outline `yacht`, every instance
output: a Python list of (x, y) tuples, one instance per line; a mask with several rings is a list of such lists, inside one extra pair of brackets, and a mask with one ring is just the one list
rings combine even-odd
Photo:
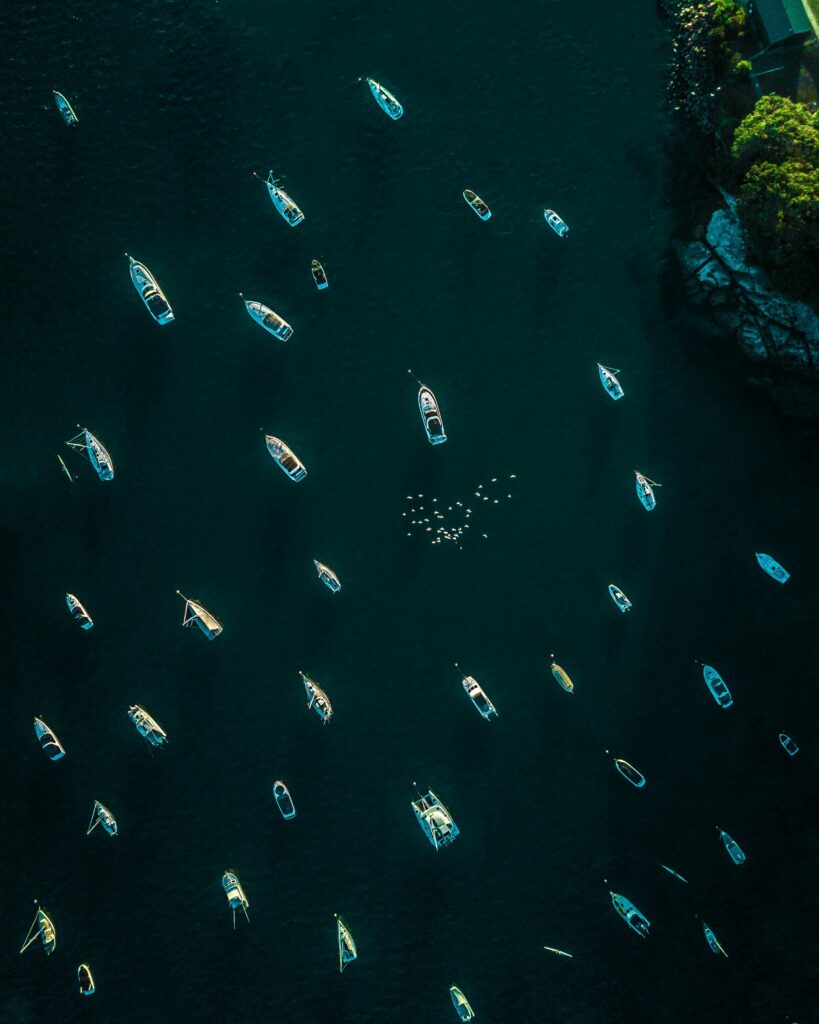
[(621, 399), (624, 395), (623, 389), (616, 376), (621, 370), (610, 368), (598, 363), (598, 369), (601, 382), (607, 394), (615, 401)]
[(737, 865), (743, 864), (746, 860), (746, 856), (743, 851), (735, 840), (723, 830), (717, 827), (726, 850), (733, 862)]
[(450, 995), (454, 1006), (461, 1021), (471, 1021), (475, 1015), (470, 1004), (461, 990), (453, 984), (450, 988)]
[(307, 709), (312, 707), (322, 720), (323, 724), (327, 724), (333, 713), (333, 709), (328, 696), (314, 680), (302, 671), (298, 672), (302, 679), (308, 699)]
[(431, 843), (437, 850), (452, 843), (459, 834), (459, 830), (448, 811), (434, 792), (429, 790), (426, 795), (417, 794), (419, 799), (412, 801), (412, 806), (420, 827)]
[(80, 427), (80, 433), (65, 443), (70, 447), (79, 451), (86, 456), (100, 479), (104, 481), (111, 481), (114, 477), (114, 470), (113, 461), (109, 453), (99, 439), (84, 427)]
[(53, 90), (55, 103), (67, 126), (72, 126), (78, 124), (78, 118), (72, 106), (66, 97), (59, 91)]
[(339, 578), (331, 568), (315, 559), (314, 558), (313, 562), (320, 580), (334, 593), (338, 592), (341, 588), (341, 584)]
[(656, 498), (652, 487), (662, 486), (656, 482), (651, 480), (639, 472), (635, 470), (636, 484), (636, 490), (639, 501), (647, 511), (653, 510), (656, 505)]
[(233, 914), (233, 926), (235, 931), (236, 915), (237, 910), (241, 910), (249, 923), (249, 917), (247, 913), (249, 902), (240, 883), (236, 874), (231, 871), (225, 871), (222, 877), (222, 883), (228, 902)]
[(343, 972), (346, 966), (357, 958), (357, 949), (352, 934), (340, 915), (336, 914), (335, 918), (337, 926), (337, 934), (339, 957), (339, 964), (340, 972)]
[(622, 613), (626, 613), (632, 606), (632, 602), (625, 595), (620, 588), (613, 584), (609, 584), (608, 591), (613, 601)]
[[(613, 758), (615, 766), (620, 773), (625, 778), (636, 788), (641, 788), (645, 786), (646, 781), (644, 776), (628, 762), (619, 758)], [(610, 751), (606, 750), (606, 754), (610, 756)]]
[(778, 582), (784, 584), (790, 577), (790, 573), (785, 570), (782, 566), (769, 555), (762, 553), (755, 553), (755, 556), (761, 568), (770, 576)]
[(491, 211), (487, 204), (472, 190), (466, 189), (462, 193), (464, 199), (482, 221), (487, 221), (491, 216)]
[(637, 909), (635, 905), (625, 897), (610, 891), (610, 897), (615, 908), (631, 929), (644, 938), (648, 937), (650, 927), (650, 923), (646, 917)]
[(303, 464), (285, 442), (272, 435), (265, 435), (265, 441), (268, 452), (286, 475), (294, 482), (300, 482), (306, 477), (307, 471)]
[(727, 958), (727, 954), (721, 945), (712, 929), (702, 920), (702, 924), (704, 936), (712, 952), (716, 954), (721, 954)]
[(393, 95), (379, 83), (367, 76), (366, 81), (376, 102), (383, 111), (393, 120), (398, 120), (403, 114), (403, 107)]
[(198, 602), (188, 599), (177, 589), (177, 593), (185, 602), (185, 608), (183, 614), (183, 627), (189, 627), (195, 624), (210, 641), (222, 633), (223, 627), (215, 617)]
[(553, 675), (556, 680), (566, 692), (572, 693), (574, 688), (573, 682), (566, 671), (554, 661), (554, 654), (550, 654), (551, 661), (550, 666)]
[(285, 820), (289, 820), (295, 817), (297, 813), (288, 788), (282, 780), (275, 780), (273, 787), (273, 794), (280, 812)]
[(66, 603), (71, 614), (74, 620), (78, 622), (83, 630), (87, 630), (93, 628), (93, 621), (90, 615), (76, 596), (66, 592)]
[(799, 750), (799, 748), (792, 738), (785, 733), (781, 732), (779, 735), (779, 741), (783, 748), (790, 756), (794, 756)]
[(38, 906), (37, 912), (25, 938), (24, 943), (19, 952), (22, 953), (32, 945), (39, 936), (46, 955), (50, 955), (56, 947), (56, 928), (43, 907)]
[(729, 689), (716, 669), (709, 665), (703, 664), (703, 677), (715, 701), (721, 708), (726, 709), (733, 705), (733, 700)]
[[(492, 715), (497, 716), (497, 712), (494, 706), (480, 685), (474, 677), (461, 673), (463, 686), (465, 691), (483, 718), (489, 721)], [(457, 670), (461, 671), (458, 663), (454, 663)]]
[(135, 260), (126, 253), (129, 261), (131, 281), (155, 321), (160, 325), (168, 324), (174, 320), (173, 310), (155, 278), (148, 268), (143, 264)]
[(35, 717), (34, 722), (35, 735), (43, 750), (51, 761), (55, 761), (60, 759), (65, 756), (65, 750), (56, 735), (42, 719)]
[(418, 404), (423, 423), (429, 442), (433, 445), (441, 444), (447, 440), (439, 407), (433, 392), (421, 383), (418, 394)]
[(303, 212), (290, 196), (279, 186), (273, 174), (271, 169), (265, 182), (271, 201), (284, 220), (293, 228), (305, 220)]
[(128, 708), (128, 715), (139, 733), (151, 746), (159, 747), (167, 743), (167, 734), (151, 715), (139, 705), (133, 705)]
[(556, 232), (559, 237), (563, 238), (569, 233), (569, 227), (565, 222), (555, 211), (548, 209), (544, 209), (544, 218), (549, 226)]
[(311, 274), (318, 290), (323, 290), (327, 289), (329, 283), (324, 269), (322, 265), (319, 261), (315, 259), (311, 261)]
[(90, 996), (94, 994), (95, 990), (95, 986), (90, 967), (86, 964), (82, 964), (78, 967), (77, 976), (80, 988), (80, 993), (84, 996)]
[(95, 801), (92, 814), (86, 834), (89, 835), (99, 824), (109, 836), (113, 837), (117, 835), (118, 831), (117, 821), (111, 811), (99, 801)]
[(245, 300), (241, 292), (240, 297), (244, 302), (247, 311), (251, 318), (280, 341), (287, 341), (293, 335), (293, 328), (281, 317), (270, 308), (255, 300)]

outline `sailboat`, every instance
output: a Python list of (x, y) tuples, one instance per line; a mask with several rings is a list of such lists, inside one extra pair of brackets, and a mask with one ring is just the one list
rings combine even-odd
[(89, 835), (99, 824), (109, 836), (113, 837), (117, 835), (118, 829), (117, 822), (111, 811), (104, 805), (100, 802), (95, 800), (92, 814), (86, 834)]
[(329, 698), (325, 692), (313, 679), (303, 672), (299, 670), (308, 698), (307, 708), (314, 708), (324, 724), (328, 722), (333, 713), (333, 709)]
[(450, 988), (450, 995), (455, 1008), (461, 1021), (471, 1021), (475, 1015), (471, 1006), (463, 992), (457, 986), (453, 985)]
[(139, 733), (151, 746), (158, 747), (167, 743), (167, 733), (147, 711), (139, 705), (133, 705), (128, 708), (128, 715)]
[(376, 102), (383, 111), (393, 120), (398, 120), (403, 114), (403, 107), (395, 97), (390, 92), (374, 79), (367, 77), (366, 81)]
[(339, 963), (341, 973), (347, 965), (357, 958), (357, 949), (352, 934), (340, 915), (336, 914), (335, 918), (337, 925), (337, 932), (339, 956)]
[(746, 860), (746, 855), (737, 842), (728, 834), (717, 826), (718, 831), (728, 854), (732, 860), (736, 865), (742, 865)]
[(566, 671), (554, 661), (554, 654), (550, 654), (551, 661), (550, 666), (553, 675), (556, 680), (566, 692), (572, 693), (574, 688), (573, 682)]
[[(642, 774), (628, 762), (619, 758), (613, 758), (615, 766), (620, 773), (625, 778), (636, 788), (641, 788), (645, 786), (646, 780)], [(610, 757), (610, 750), (605, 751)]]
[(652, 487), (662, 486), (655, 481), (651, 480), (641, 473), (635, 470), (636, 484), (636, 490), (639, 501), (647, 511), (653, 510), (656, 505), (656, 498)]
[(87, 610), (75, 595), (66, 592), (65, 598), (67, 606), (74, 620), (78, 622), (83, 630), (90, 630), (93, 626), (93, 621)]
[(223, 627), (213, 615), (198, 602), (188, 599), (177, 589), (177, 594), (186, 601), (183, 617), (183, 626), (190, 626), (195, 624), (210, 641), (221, 634)]
[(704, 936), (712, 952), (716, 954), (721, 954), (727, 958), (728, 956), (724, 949), (721, 945), (712, 929), (702, 920), (702, 924)]
[(78, 425), (80, 433), (65, 443), (70, 447), (79, 451), (86, 456), (101, 480), (108, 481), (114, 479), (114, 467), (112, 458), (103, 444), (86, 428)]
[(624, 391), (615, 374), (622, 372), (618, 369), (610, 368), (598, 363), (598, 369), (601, 382), (607, 394), (615, 401), (621, 399), (624, 395)]
[(53, 90), (55, 103), (67, 126), (73, 126), (78, 124), (78, 118), (71, 104), (65, 96), (57, 90)]
[(95, 986), (92, 974), (89, 965), (84, 963), (78, 966), (77, 975), (80, 987), (80, 993), (84, 996), (89, 996), (94, 994), (95, 990)]
[(476, 708), (485, 720), (489, 720), (493, 715), (497, 716), (497, 712), (493, 704), (483, 689), (474, 677), (463, 674), (458, 663), (454, 663), (455, 667), (462, 675), (462, 681), (464, 689)]
[(237, 910), (241, 910), (249, 923), (249, 916), (247, 912), (249, 905), (249, 901), (245, 894), (236, 874), (229, 870), (224, 872), (222, 879), (222, 884), (230, 907), (233, 913), (233, 926), (235, 931), (236, 914)]
[(51, 761), (55, 761), (60, 759), (65, 756), (65, 750), (57, 736), (51, 729), (42, 719), (35, 717), (34, 722), (35, 735), (43, 750)]
[(314, 559), (313, 563), (316, 569), (319, 579), (333, 592), (338, 592), (341, 588), (341, 584), (337, 575), (330, 567), (319, 561)]
[[(279, 186), (277, 180), (273, 176), (273, 172), (271, 169), (264, 183), (267, 187), (270, 198), (274, 206), (281, 216), (292, 228), (305, 220), (304, 213), (291, 197)], [(253, 172), (255, 177), (261, 180), (260, 176)]]
[(422, 795), (418, 791), (418, 799), (411, 802), (418, 822), (422, 830), (436, 850), (451, 844), (459, 834), (459, 830), (448, 810), (433, 791), (429, 790), (426, 795)]
[(38, 905), (38, 910), (25, 938), (24, 943), (19, 952), (22, 953), (34, 943), (39, 936), (46, 954), (50, 955), (56, 947), (56, 929), (52, 921), (43, 908)]

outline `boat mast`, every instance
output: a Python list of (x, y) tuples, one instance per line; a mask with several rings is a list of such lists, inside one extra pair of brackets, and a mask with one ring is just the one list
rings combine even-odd
[(95, 801), (94, 807), (92, 813), (91, 820), (90, 820), (86, 835), (90, 835), (93, 830), (100, 823), (99, 810), (99, 802)]
[(24, 943), (19, 952), (22, 953), (35, 941), (39, 934), (39, 930), (33, 934), (32, 933), (38, 924), (39, 918), (39, 908), (25, 938)]
[(57, 457), (63, 470), (71, 483), (75, 478), (69, 469), (60, 455), (58, 453)]

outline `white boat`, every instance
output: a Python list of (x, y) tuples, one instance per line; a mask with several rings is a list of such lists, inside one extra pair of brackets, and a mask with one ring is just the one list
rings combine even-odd
[(50, 955), (56, 947), (56, 928), (43, 907), (39, 906), (34, 920), (28, 931), (22, 947), (19, 952), (22, 953), (32, 945), (39, 936), (46, 955)]
[(260, 302), (253, 300), (245, 300), (241, 292), (240, 297), (244, 302), (247, 311), (251, 318), (280, 341), (286, 341), (293, 335), (293, 328), (280, 316), (271, 309)]
[(652, 488), (662, 486), (656, 482), (651, 480), (639, 472), (635, 470), (636, 483), (635, 481), (637, 495), (640, 502), (646, 510), (650, 511), (654, 509), (656, 505), (656, 497)]
[(447, 809), (433, 791), (429, 790), (426, 795), (418, 794), (418, 799), (411, 802), (417, 821), (430, 842), (437, 850), (452, 843), (459, 834), (459, 830)]
[(82, 964), (78, 966), (77, 976), (80, 988), (80, 993), (84, 996), (90, 996), (94, 994), (95, 990), (95, 986), (93, 976), (90, 968), (88, 964)]
[(782, 731), (779, 735), (779, 741), (783, 748), (790, 756), (794, 756), (799, 750), (799, 748), (793, 739)]
[(341, 588), (340, 580), (333, 570), (328, 566), (314, 559), (313, 562), (320, 580), (333, 592), (338, 592)]
[(183, 627), (189, 627), (195, 624), (210, 641), (222, 633), (223, 627), (215, 617), (199, 603), (187, 598), (177, 589), (177, 593), (185, 602), (185, 608), (183, 614)]
[(70, 447), (79, 451), (86, 456), (101, 480), (108, 481), (114, 479), (114, 471), (113, 460), (104, 445), (86, 428), (80, 427), (80, 433), (65, 443)]
[(493, 715), (497, 716), (497, 712), (493, 704), (475, 678), (470, 675), (464, 675), (461, 671), (458, 663), (454, 663), (456, 668), (462, 674), (462, 682), (464, 689), (476, 708), (484, 719), (489, 720)]
[(762, 553), (755, 553), (755, 556), (761, 568), (770, 576), (778, 582), (784, 584), (790, 577), (790, 573), (785, 570), (780, 564), (769, 555)]
[(333, 709), (330, 701), (325, 691), (319, 686), (317, 682), (300, 670), (299, 673), (302, 679), (308, 699), (307, 709), (314, 708), (324, 724), (328, 722), (333, 713)]
[(340, 915), (336, 914), (335, 918), (337, 926), (337, 934), (339, 957), (339, 965), (340, 971), (342, 973), (346, 966), (357, 958), (357, 949), (352, 934)]
[(610, 891), (610, 896), (613, 904), (616, 910), (629, 926), (633, 930), (639, 935), (644, 938), (648, 937), (650, 927), (650, 923), (647, 919), (630, 900), (619, 894)]
[(80, 625), (83, 630), (87, 630), (93, 628), (93, 621), (90, 615), (76, 596), (66, 592), (66, 603), (72, 616)]
[(393, 95), (379, 83), (370, 77), (366, 77), (366, 81), (375, 100), (381, 109), (393, 120), (398, 120), (403, 114), (403, 107)]
[(615, 401), (621, 399), (624, 395), (623, 389), (616, 376), (621, 370), (610, 368), (598, 363), (598, 369), (601, 382), (607, 394)]
[(311, 274), (318, 290), (323, 290), (327, 289), (329, 284), (326, 273), (321, 263), (317, 260), (313, 259), (311, 262)]
[(720, 675), (715, 668), (709, 665), (703, 664), (703, 677), (715, 701), (721, 708), (726, 709), (733, 705), (733, 700), (729, 689)]
[(55, 103), (67, 126), (72, 126), (78, 124), (78, 118), (71, 104), (65, 96), (57, 90), (53, 90)]
[(418, 394), (418, 404), (422, 420), (429, 442), (433, 445), (441, 444), (447, 440), (439, 407), (434, 394), (429, 388), (421, 383)]
[(173, 321), (174, 317), (173, 311), (164, 293), (150, 270), (143, 264), (125, 253), (129, 260), (130, 274), (133, 285), (143, 301), (150, 314), (159, 325), (164, 325)]
[(622, 613), (626, 613), (632, 606), (632, 602), (625, 595), (620, 588), (613, 584), (608, 584), (608, 591), (613, 601)]
[(281, 216), (291, 227), (295, 227), (305, 219), (303, 212), (295, 202), (278, 184), (271, 169), (265, 182), (272, 203)]
[(233, 914), (233, 926), (235, 931), (236, 915), (237, 910), (241, 910), (249, 923), (249, 917), (247, 911), (249, 905), (249, 901), (245, 894), (236, 874), (231, 871), (224, 871), (222, 878), (222, 883), (228, 902)]
[(60, 759), (65, 756), (65, 750), (57, 736), (51, 729), (42, 719), (35, 717), (34, 722), (35, 735), (43, 750), (50, 760), (55, 761)]
[(572, 693), (574, 688), (573, 682), (567, 672), (554, 661), (554, 654), (550, 654), (551, 661), (550, 666), (554, 678), (566, 692)]
[(265, 441), (268, 452), (286, 475), (294, 482), (300, 482), (306, 477), (307, 473), (305, 466), (284, 441), (272, 435), (265, 435)]
[(491, 216), (491, 211), (487, 204), (473, 190), (465, 189), (462, 194), (465, 201), (482, 221), (487, 221)]
[(712, 929), (702, 920), (702, 924), (704, 936), (712, 952), (716, 954), (720, 954), (727, 958), (727, 954), (721, 945)]
[(544, 218), (549, 226), (556, 232), (559, 237), (563, 238), (569, 233), (569, 227), (565, 222), (555, 211), (548, 209), (544, 209)]
[(86, 835), (89, 835), (99, 824), (109, 836), (113, 837), (117, 835), (118, 831), (117, 821), (111, 811), (99, 801), (95, 801)]
[(723, 830), (717, 827), (726, 850), (733, 862), (737, 865), (743, 864), (747, 858), (743, 851), (735, 840)]
[(558, 956), (566, 958), (573, 958), (573, 954), (569, 954), (569, 953), (553, 947), (543, 946), (544, 950), (548, 951)]
[(139, 705), (133, 705), (128, 708), (128, 715), (139, 733), (151, 746), (158, 747), (164, 745), (167, 741), (167, 733), (145, 709)]
[[(636, 788), (643, 788), (646, 782), (645, 777), (633, 766), (628, 762), (623, 759), (612, 757), (615, 766), (622, 776), (628, 780)], [(606, 749), (606, 754), (610, 756), (610, 751)]]
[(289, 820), (295, 817), (297, 813), (289, 790), (283, 781), (275, 780), (273, 787), (273, 794), (279, 810), (285, 820)]
[(688, 884), (688, 880), (673, 869), (663, 864), (659, 865), (667, 872), (675, 878), (684, 884)]
[(471, 1021), (475, 1015), (470, 1004), (461, 990), (453, 984), (450, 988), (450, 995), (454, 1006), (461, 1021)]

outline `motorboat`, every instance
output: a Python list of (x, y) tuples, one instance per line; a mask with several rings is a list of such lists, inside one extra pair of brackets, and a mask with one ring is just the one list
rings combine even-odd
[(762, 553), (755, 553), (755, 556), (761, 568), (770, 576), (778, 582), (784, 584), (790, 577), (790, 573), (785, 570), (780, 564), (769, 555)]
[(112, 837), (116, 836), (118, 832), (118, 827), (116, 819), (110, 810), (99, 801), (95, 801), (92, 814), (86, 834), (89, 835), (99, 824), (107, 834)]
[(429, 388), (421, 383), (418, 394), (418, 404), (423, 423), (429, 442), (433, 445), (441, 444), (447, 440), (439, 407), (434, 394)]
[(714, 954), (720, 954), (727, 958), (728, 956), (724, 949), (721, 945), (712, 929), (702, 920), (703, 933), (709, 947)]
[(472, 190), (466, 189), (462, 193), (465, 201), (482, 221), (487, 221), (491, 216), (491, 211), (487, 204)]
[(311, 274), (318, 290), (323, 290), (327, 289), (329, 284), (326, 273), (322, 265), (319, 261), (315, 259), (311, 261)]
[(779, 741), (783, 748), (790, 756), (794, 756), (799, 750), (799, 748), (792, 738), (786, 734), (781, 732), (779, 735)]
[(224, 871), (222, 878), (222, 883), (228, 902), (233, 914), (233, 926), (235, 931), (236, 917), (236, 911), (241, 909), (249, 923), (249, 917), (247, 912), (249, 905), (249, 901), (245, 894), (237, 876), (233, 871)]
[(277, 181), (273, 176), (273, 172), (271, 169), (265, 182), (271, 201), (276, 209), (285, 221), (293, 228), (305, 220), (304, 213), (291, 197), (278, 185)]
[(461, 990), (453, 984), (450, 988), (450, 995), (454, 1006), (461, 1021), (471, 1021), (475, 1015), (470, 1004)]
[(104, 481), (111, 481), (114, 477), (114, 467), (112, 458), (102, 442), (86, 428), (80, 427), (80, 433), (65, 443), (70, 447), (81, 452), (89, 461), (100, 479)]
[(280, 316), (271, 309), (260, 302), (253, 300), (245, 300), (241, 292), (240, 297), (244, 302), (247, 311), (251, 318), (280, 341), (287, 341), (293, 335), (293, 328)]
[(647, 919), (630, 900), (619, 894), (610, 891), (610, 896), (613, 904), (616, 910), (629, 926), (633, 930), (639, 935), (644, 938), (648, 937), (650, 927), (650, 923)]
[(305, 466), (284, 441), (272, 435), (265, 435), (265, 441), (268, 452), (286, 475), (294, 482), (300, 482), (306, 477), (307, 473)]
[(566, 958), (573, 958), (573, 954), (569, 953), (553, 947), (543, 946), (544, 950), (548, 951), (558, 956)]
[(717, 827), (726, 850), (733, 862), (737, 865), (743, 864), (747, 858), (737, 842), (728, 834), (723, 830)]
[(574, 688), (573, 682), (567, 672), (554, 661), (554, 654), (550, 654), (551, 661), (550, 666), (552, 674), (555, 679), (566, 692), (572, 693)]
[(429, 790), (426, 795), (417, 794), (419, 799), (412, 801), (412, 806), (418, 822), (422, 830), (436, 850), (451, 844), (459, 834), (459, 830), (447, 809), (433, 791)]
[(90, 996), (94, 994), (95, 990), (94, 980), (89, 965), (84, 963), (78, 966), (77, 976), (80, 989), (80, 993), (84, 996)]
[[(646, 781), (644, 776), (628, 762), (623, 759), (617, 758), (613, 758), (615, 766), (622, 776), (628, 780), (631, 784), (637, 788), (644, 788)], [(610, 756), (610, 751), (606, 750), (606, 753)]]
[(546, 222), (556, 233), (561, 238), (565, 237), (569, 232), (569, 228), (565, 221), (554, 211), (549, 209), (544, 209), (544, 218)]
[(19, 952), (23, 952), (27, 949), (40, 937), (46, 955), (50, 955), (56, 947), (56, 929), (52, 921), (42, 906), (38, 906), (37, 912), (34, 920), (28, 931), (22, 947)]
[(625, 595), (620, 588), (613, 584), (608, 584), (608, 591), (613, 601), (622, 613), (626, 613), (632, 606), (632, 602)]
[(53, 90), (54, 99), (56, 106), (63, 118), (66, 125), (71, 126), (78, 124), (78, 118), (71, 104), (65, 96), (57, 90)]
[(339, 963), (340, 973), (344, 970), (347, 965), (356, 959), (358, 955), (356, 945), (352, 935), (348, 927), (339, 914), (335, 914), (335, 918), (337, 926), (337, 934), (339, 957)]
[[(476, 708), (484, 719), (489, 720), (493, 715), (497, 716), (497, 712), (493, 704), (475, 678), (470, 675), (465, 675), (461, 673), (464, 690), (471, 700)], [(455, 666), (459, 672), (461, 671), (457, 662)]]
[(598, 369), (601, 382), (607, 394), (615, 401), (621, 399), (624, 395), (624, 391), (616, 375), (621, 372), (619, 369), (610, 368), (598, 363)]
[(143, 301), (150, 314), (159, 325), (164, 325), (173, 321), (174, 317), (173, 311), (166, 297), (152, 273), (144, 264), (135, 260), (126, 253), (129, 260), (130, 274), (133, 285)]
[(71, 614), (74, 620), (78, 622), (83, 630), (90, 630), (93, 626), (93, 621), (87, 610), (75, 595), (66, 592), (66, 603)]
[(34, 722), (35, 735), (45, 753), (50, 760), (55, 761), (60, 759), (65, 756), (65, 750), (57, 736), (51, 729), (42, 719), (35, 717)]
[(289, 790), (283, 781), (275, 780), (273, 787), (273, 794), (280, 812), (285, 820), (289, 820), (295, 817), (297, 813)]
[(653, 510), (656, 505), (656, 498), (653, 487), (662, 486), (656, 482), (651, 480), (639, 472), (635, 470), (636, 484), (636, 490), (639, 501), (647, 511)]
[(332, 705), (328, 696), (318, 684), (318, 683), (302, 671), (298, 672), (302, 679), (308, 700), (307, 708), (313, 708), (322, 720), (323, 725), (327, 723), (333, 714), (333, 710)]
[(681, 883), (688, 884), (688, 880), (673, 869), (663, 864), (659, 865), (668, 873), (681, 882)]
[(128, 708), (128, 715), (139, 733), (151, 746), (159, 747), (167, 743), (167, 733), (145, 709), (139, 705), (133, 705)]
[(177, 593), (185, 602), (185, 608), (183, 614), (183, 627), (189, 627), (195, 624), (210, 641), (222, 633), (223, 627), (215, 617), (199, 603), (187, 598), (177, 589)]
[(330, 567), (314, 559), (313, 562), (319, 578), (332, 592), (337, 593), (341, 588), (341, 584), (339, 578)]
[(403, 114), (403, 107), (395, 97), (390, 92), (374, 79), (367, 77), (366, 81), (376, 102), (383, 111), (393, 120), (398, 120)]
[(729, 689), (720, 675), (715, 668), (709, 665), (703, 664), (703, 677), (715, 701), (721, 708), (726, 709), (733, 705), (733, 700)]

